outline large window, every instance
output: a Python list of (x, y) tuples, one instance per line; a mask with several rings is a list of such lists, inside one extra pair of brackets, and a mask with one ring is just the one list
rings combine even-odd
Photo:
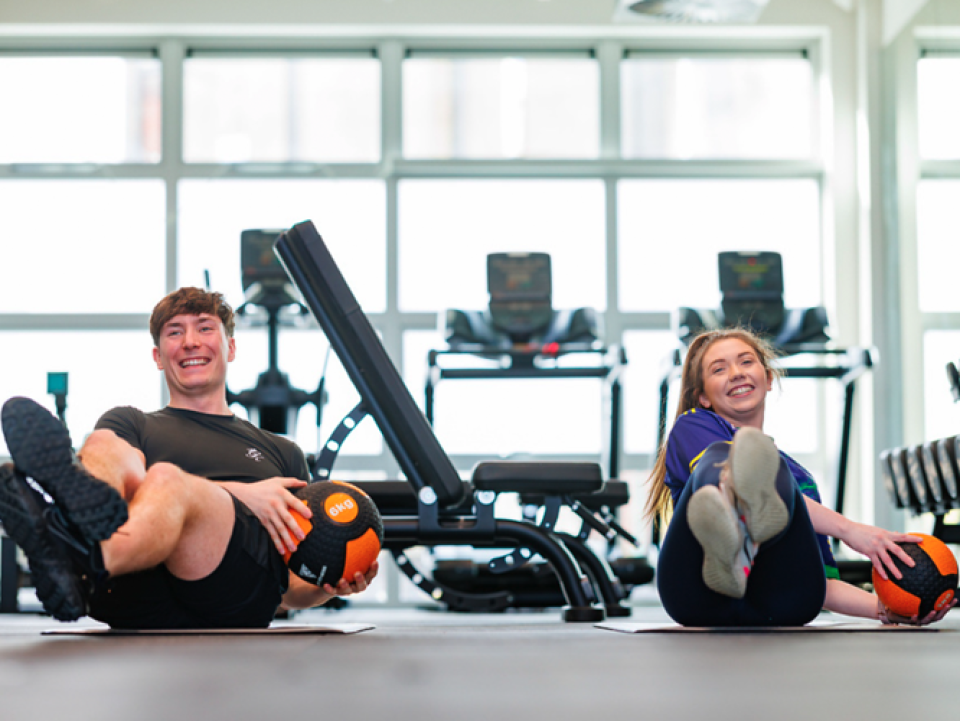
[(620, 278), (620, 306), (625, 310), (675, 309), (679, 306), (717, 308), (720, 300), (717, 258), (719, 251), (777, 251), (783, 258), (785, 303), (791, 307), (817, 306), (821, 299), (819, 235), (820, 216), (818, 183), (813, 180), (621, 180), (619, 196)]
[(399, 306), (403, 311), (440, 311), (448, 308), (481, 309), (487, 306), (486, 255), (495, 252), (548, 252), (551, 256), (554, 307), (561, 308), (587, 306), (602, 309), (605, 303), (605, 232), (603, 184), (597, 180), (406, 180), (399, 187)]
[(596, 61), (587, 57), (534, 57), (512, 56), (489, 57), (435, 56), (419, 57), (415, 54), (403, 64), (403, 151), (407, 158), (590, 158), (599, 155), (599, 75)]
[(183, 157), (188, 162), (229, 163), (272, 162), (376, 162), (380, 154), (380, 65), (373, 57), (335, 58), (225, 58), (192, 54), (184, 65), (184, 138)]
[(939, 180), (929, 179), (921, 182), (918, 188), (917, 209), (918, 229), (918, 299), (921, 312), (960, 312), (960, 298), (956, 291), (956, 270), (960, 265), (960, 245), (957, 241), (956, 230), (960, 221), (960, 179), (949, 179)]
[(622, 64), (623, 150), (625, 157), (686, 159), (691, 158), (811, 158), (816, 148), (817, 128), (814, 117), (818, 103), (813, 89), (814, 75), (811, 63), (799, 53), (784, 57), (704, 57), (676, 54), (665, 56), (639, 52), (630, 54)]
[[(960, 156), (956, 127), (960, 114), (953, 101), (960, 86), (957, 73), (960, 68), (960, 53), (925, 54), (917, 63), (917, 145), (921, 158), (921, 177), (917, 185), (916, 206), (917, 295), (916, 300), (923, 336), (921, 344), (923, 361), (924, 438), (931, 439), (954, 435), (960, 427), (960, 408), (953, 401), (945, 369), (947, 362), (960, 363), (960, 298), (956, 291), (956, 269), (960, 263), (960, 248), (955, 229), (960, 218), (957, 209), (960, 204), (960, 176), (954, 164)], [(905, 329), (911, 336), (910, 343), (919, 335), (912, 329)]]
[(918, 136), (920, 156), (926, 159), (960, 159), (960, 135), (956, 132), (960, 119), (960, 108), (955, 101), (960, 67), (960, 56), (932, 55), (919, 59), (917, 81)]
[(0, 266), (5, 269), (4, 280), (0, 285), (0, 313), (147, 313), (163, 293), (165, 277), (164, 224), (164, 186), (159, 180), (98, 180), (33, 179), (29, 180), (0, 180), (0, 217), (4, 218), (0, 234)]
[[(161, 387), (160, 374), (152, 360), (152, 342), (147, 329), (132, 331), (79, 330), (75, 331), (0, 331), (0, 345), (7, 351), (0, 355), (0, 397), (4, 400), (12, 396), (28, 396), (45, 403), (53, 410), (52, 400), (47, 394), (47, 373), (68, 373), (68, 392), (65, 419), (75, 444), (80, 444), (103, 412), (116, 405), (131, 405), (150, 410), (160, 407)], [(7, 448), (0, 433), (0, 456), (7, 456)]]
[[(429, 350), (444, 348), (441, 327), (445, 309), (482, 310), (487, 307), (486, 255), (492, 252), (550, 252), (555, 309), (595, 308), (604, 345), (625, 347), (623, 453), (619, 467), (630, 480), (642, 478), (653, 463), (661, 363), (678, 342), (671, 315), (678, 306), (717, 307), (717, 251), (777, 250), (784, 256), (787, 305), (811, 307), (832, 294), (824, 287), (825, 165), (821, 159), (821, 72), (804, 46), (821, 40), (746, 43), (735, 54), (700, 37), (680, 39), (669, 53), (645, 45), (642, 35), (601, 37), (573, 32), (566, 38), (444, 38), (170, 37), (158, 48), (148, 39), (123, 40), (124, 53), (0, 56), (0, 104), (32, 110), (0, 116), (0, 261), (9, 271), (0, 287), (0, 342), (30, 351), (7, 356), (2, 394), (29, 394), (53, 405), (44, 388), (46, 371), (71, 371), (68, 421), (76, 439), (88, 433), (98, 413), (116, 402), (155, 408), (163, 403), (161, 378), (150, 363), (146, 316), (163, 293), (182, 285), (210, 286), (242, 306), (240, 235), (246, 229), (281, 230), (305, 219), (313, 220), (417, 400), (423, 402)], [(477, 380), (440, 383), (435, 398), (436, 432), (465, 476), (477, 459), (501, 456), (592, 460), (605, 451), (603, 392), (595, 378), (522, 382)], [(277, 362), (294, 387), (312, 392), (323, 376), (329, 396), (318, 425), (315, 408), (303, 408), (293, 435), (307, 452), (315, 452), (359, 398), (312, 319), (289, 315), (280, 329)], [(823, 394), (790, 384), (770, 421), (814, 469), (833, 451), (819, 434), (796, 434), (824, 417)], [(334, 473), (342, 477), (391, 478), (400, 470), (369, 419), (349, 438)], [(269, 364), (264, 316), (251, 309), (237, 325), (238, 354), (228, 377), (233, 392), (252, 388)]]
[(157, 163), (160, 159), (160, 62), (152, 57), (55, 55), (47, 57), (0, 57), (0, 104), (4, 109), (0, 116), (0, 163)]
[(178, 236), (178, 283), (203, 286), (208, 273), (213, 285), (239, 304), (242, 300), (240, 252), (241, 232), (248, 229), (274, 229), (280, 231), (304, 220), (312, 220), (327, 244), (365, 311), (375, 313), (384, 311), (386, 303), (386, 244), (385, 198), (383, 182), (369, 179), (317, 180), (183, 180), (179, 187)]

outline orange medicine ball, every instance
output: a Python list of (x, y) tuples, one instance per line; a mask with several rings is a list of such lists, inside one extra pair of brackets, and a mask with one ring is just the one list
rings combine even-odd
[(319, 586), (329, 583), (334, 586), (343, 578), (352, 581), (356, 572), (365, 574), (381, 550), (383, 535), (382, 519), (376, 506), (367, 494), (352, 484), (338, 481), (317, 481), (294, 492), (314, 513), (310, 521), (294, 510), (294, 518), (306, 534), (295, 552), (283, 554), (288, 567), (298, 576)]
[(888, 569), (886, 581), (873, 569), (873, 583), (880, 600), (889, 611), (902, 616), (923, 618), (933, 610), (940, 610), (952, 601), (956, 593), (958, 582), (958, 563), (952, 552), (941, 540), (927, 534), (911, 533), (923, 539), (920, 543), (898, 543), (915, 561), (914, 568), (907, 567), (898, 557), (890, 555), (903, 575), (901, 579), (895, 579)]

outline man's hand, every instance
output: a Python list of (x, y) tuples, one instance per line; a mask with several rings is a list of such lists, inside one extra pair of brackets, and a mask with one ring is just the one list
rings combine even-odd
[(374, 561), (366, 574), (356, 573), (352, 581), (342, 580), (335, 586), (329, 584), (319, 587), (300, 578), (291, 571), (288, 590), (284, 595), (281, 607), (288, 610), (312, 608), (323, 604), (337, 596), (346, 596), (361, 592), (367, 589), (370, 583), (377, 574), (379, 568), (378, 561)]
[(302, 516), (308, 519), (312, 517), (312, 511), (290, 491), (309, 485), (304, 481), (293, 478), (275, 477), (254, 483), (222, 482), (222, 486), (250, 509), (255, 515), (267, 531), (280, 555), (295, 551), (299, 542), (306, 536), (291, 512), (293, 508)]
[(323, 585), (322, 589), (332, 597), (337, 596), (346, 596), (362, 592), (367, 589), (370, 583), (377, 574), (379, 569), (378, 561), (375, 560), (371, 565), (366, 574), (361, 574), (358, 570), (355, 574), (352, 582), (342, 578), (335, 587), (328, 583)]

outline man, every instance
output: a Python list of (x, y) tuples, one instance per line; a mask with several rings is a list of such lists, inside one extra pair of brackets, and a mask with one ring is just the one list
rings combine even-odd
[(364, 591), (377, 572), (376, 562), (366, 574), (320, 588), (297, 577), (286, 568), (282, 554), (295, 549), (303, 534), (290, 511), (293, 507), (309, 519), (311, 512), (291, 491), (306, 485), (309, 473), (302, 451), (290, 440), (265, 432), (231, 414), (226, 401), (226, 371), (235, 354), (233, 311), (220, 294), (183, 287), (162, 299), (150, 319), (154, 362), (164, 375), (171, 401), (165, 409), (148, 414), (126, 406), (105, 413), (74, 459), (70, 438), (62, 424), (41, 406), (26, 398), (9, 399), (2, 410), (3, 431), (14, 462), (0, 467), (0, 518), (6, 531), (27, 555), (37, 593), (46, 610), (60, 620), (74, 620), (86, 614), (118, 628), (266, 627), (279, 608), (312, 608), (334, 597)]

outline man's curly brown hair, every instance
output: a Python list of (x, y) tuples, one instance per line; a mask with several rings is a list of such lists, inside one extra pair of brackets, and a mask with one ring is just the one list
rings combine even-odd
[(234, 312), (222, 294), (193, 287), (183, 287), (164, 297), (154, 308), (150, 320), (150, 331), (155, 345), (159, 345), (159, 337), (164, 326), (169, 320), (178, 315), (194, 315), (207, 314), (219, 317), (223, 324), (228, 338), (233, 338), (235, 326)]

